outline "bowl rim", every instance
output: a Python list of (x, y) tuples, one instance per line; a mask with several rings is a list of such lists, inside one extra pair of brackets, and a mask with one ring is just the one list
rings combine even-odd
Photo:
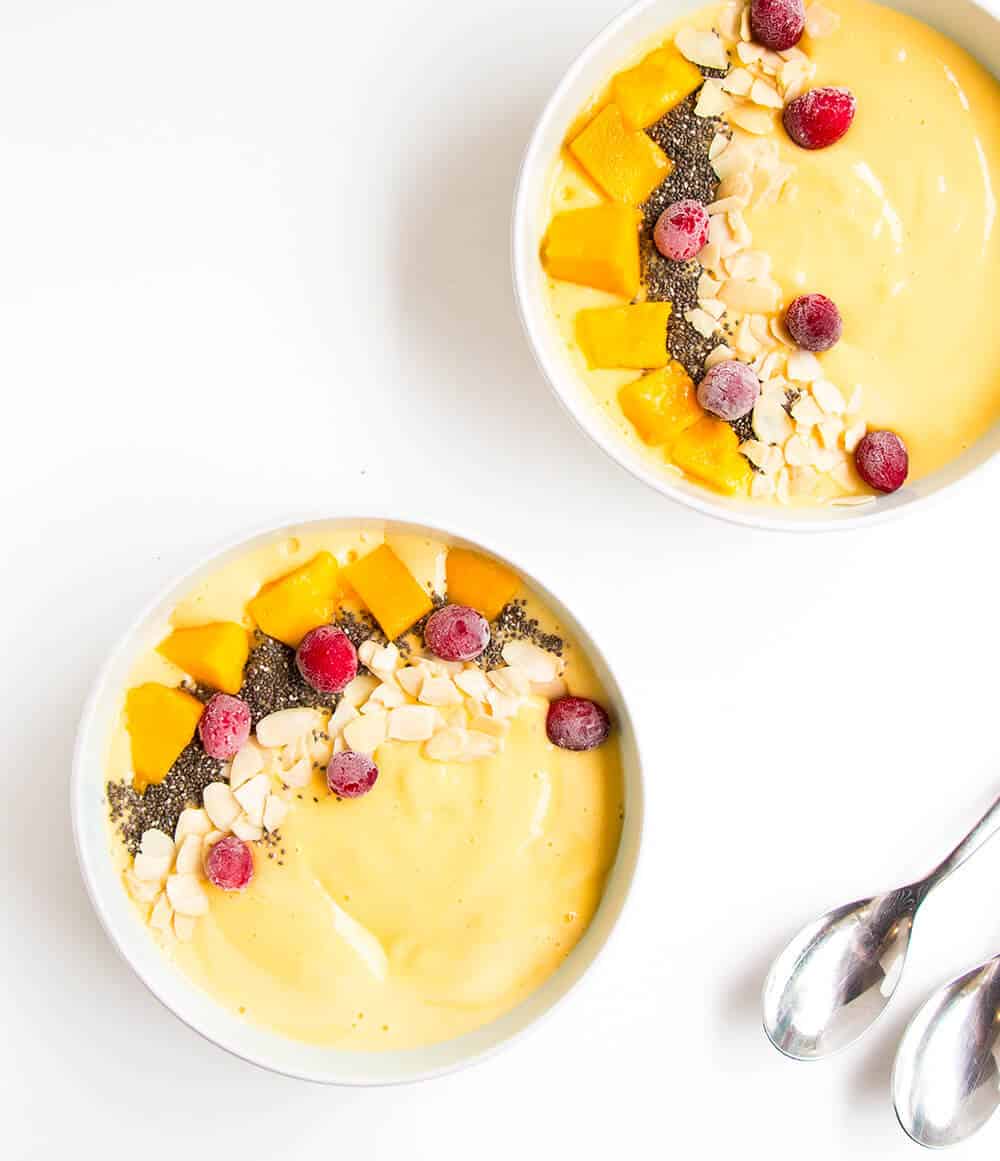
[[(622, 926), (622, 920), (633, 899), (644, 844), (646, 792), (642, 750), (625, 689), (595, 637), (542, 580), (503, 551), (448, 519), (448, 529), (406, 513), (354, 515), (354, 508), (327, 506), (256, 526), (214, 548), (157, 589), (130, 620), (101, 664), (81, 711), (74, 741), (69, 787), (71, 826), (78, 865), (88, 898), (113, 948), (158, 1002), (179, 1021), (208, 1042), (253, 1066), (291, 1078), (334, 1087), (392, 1087), (424, 1081), (479, 1065), (534, 1031), (590, 977)], [(431, 1045), (389, 1052), (340, 1050), (363, 1064), (389, 1056), (411, 1056), (414, 1068), (383, 1078), (362, 1067), (353, 1075), (330, 1069), (278, 1065), (263, 1052), (238, 1047), (235, 1041), (241, 1022), (169, 963), (169, 971), (193, 992), (210, 1000), (212, 1008), (225, 1019), (221, 1031), (212, 1031), (202, 1020), (176, 1006), (136, 960), (148, 932), (138, 921), (128, 930), (110, 911), (110, 896), (99, 886), (94, 853), (84, 834), (84, 812), (95, 808), (86, 795), (93, 766), (88, 750), (94, 731), (100, 727), (99, 706), (122, 660), (137, 653), (141, 631), (154, 620), (156, 614), (194, 582), (250, 548), (320, 524), (379, 525), (435, 536), (482, 550), (516, 570), (568, 623), (591, 662), (599, 669), (614, 709), (621, 741), (626, 824), (631, 835), (627, 852), (625, 828), (597, 909), (581, 939), (549, 977), (510, 1010), (470, 1033)], [(516, 1022), (517, 1013), (547, 991), (541, 1009), (523, 1019), (519, 1027), (499, 1032), (488, 1044), (444, 1062), (420, 1067), (418, 1056), (472, 1037), (483, 1039), (488, 1029)], [(606, 905), (613, 909), (604, 934), (583, 947)], [(255, 1025), (255, 1030), (284, 1045), (300, 1042)], [(574, 977), (560, 985), (570, 964), (584, 958)], [(167, 956), (157, 946), (156, 955), (167, 966)], [(619, 897), (608, 902), (612, 883)], [(126, 895), (118, 875), (117, 888)], [(110, 849), (100, 854), (110, 859)]]
[[(1000, 466), (1000, 448), (931, 490), (877, 497), (872, 505), (835, 509), (817, 506), (817, 515), (807, 515), (809, 508), (781, 509), (784, 515), (771, 514), (772, 506), (748, 501), (730, 506), (706, 488), (696, 485), (680, 488), (664, 473), (652, 470), (592, 407), (586, 406), (586, 394), (580, 383), (557, 366), (546, 344), (538, 336), (548, 321), (530, 305), (534, 300), (529, 286), (531, 258), (537, 249), (531, 245), (531, 177), (552, 161), (543, 140), (567, 95), (593, 59), (648, 11), (679, 0), (636, 0), (610, 20), (589, 40), (567, 67), (542, 108), (532, 128), (518, 167), (511, 213), (509, 249), (515, 304), (522, 329), (535, 361), (553, 395), (578, 426), (618, 467), (665, 497), (723, 522), (768, 531), (799, 533), (825, 533), (865, 528), (890, 520), (917, 506), (923, 509), (968, 485), (972, 479)], [(965, 4), (1000, 24), (1000, 0), (964, 0)], [(936, 474), (914, 482), (919, 485), (932, 480)]]

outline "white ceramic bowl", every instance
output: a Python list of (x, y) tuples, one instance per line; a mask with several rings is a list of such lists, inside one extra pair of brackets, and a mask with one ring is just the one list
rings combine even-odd
[[(786, 508), (716, 495), (696, 484), (658, 472), (615, 431), (590, 398), (549, 315), (539, 249), (548, 221), (548, 187), (553, 161), (581, 109), (614, 73), (633, 61), (655, 36), (686, 13), (702, 7), (710, 0), (640, 0), (609, 24), (573, 62), (546, 106), (532, 135), (523, 162), (514, 205), (512, 236), (512, 256), (515, 290), (523, 326), (541, 369), (555, 393), (583, 430), (614, 460), (656, 490), (699, 511), (744, 525), (781, 530), (816, 531), (856, 527), (889, 517), (937, 495), (979, 470), (1000, 450), (1000, 424), (996, 426), (963, 455), (938, 472), (872, 504), (855, 508)], [(907, 12), (953, 38), (1000, 78), (1000, 0), (882, 0), (889, 6)]]
[[(576, 985), (605, 945), (620, 915), (636, 869), (643, 817), (642, 771), (632, 723), (619, 687), (596, 644), (568, 609), (518, 562), (509, 560), (493, 546), (417, 523), (345, 516), (275, 527), (231, 545), (170, 586), (140, 616), (115, 649), (99, 677), (83, 713), (76, 743), (71, 785), (71, 812), (80, 865), (91, 900), (112, 942), (153, 994), (187, 1025), (221, 1047), (250, 1062), (290, 1076), (331, 1084), (374, 1085), (408, 1082), (443, 1074), (481, 1060), (540, 1020)], [(255, 546), (301, 534), (304, 528), (356, 526), (379, 524), (394, 531), (433, 535), (463, 546), (481, 548), (512, 566), (540, 593), (558, 619), (587, 652), (608, 695), (623, 756), (625, 783), (625, 820), (619, 851), (596, 915), (579, 943), (555, 973), (520, 1005), (489, 1025), (456, 1039), (421, 1049), (367, 1053), (345, 1051), (305, 1044), (241, 1023), (176, 970), (154, 941), (130, 899), (113, 864), (103, 791), (108, 740), (120, 705), (120, 696), (135, 658), (158, 642), (167, 614), (194, 583)]]

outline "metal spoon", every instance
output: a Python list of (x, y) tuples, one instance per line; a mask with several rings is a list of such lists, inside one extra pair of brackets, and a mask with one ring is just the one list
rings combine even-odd
[(793, 1059), (808, 1060), (823, 1058), (853, 1042), (877, 1019), (891, 998), (901, 974), (915, 914), (927, 895), (1000, 828), (1000, 797), (974, 828), (934, 871), (914, 884), (838, 908), (805, 927), (778, 956), (769, 972), (763, 992), (763, 1020), (766, 1033), (776, 1048)]
[(894, 1106), (901, 1126), (914, 1141), (928, 1147), (942, 1147), (959, 1143), (982, 1127), (1000, 1104), (1000, 1074), (995, 1054), (1000, 1027), (1000, 956), (938, 989), (920, 1009), (907, 1028), (899, 1045), (893, 1071), (892, 1086)]

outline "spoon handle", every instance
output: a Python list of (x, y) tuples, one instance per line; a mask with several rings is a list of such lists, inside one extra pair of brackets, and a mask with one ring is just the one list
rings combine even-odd
[(998, 797), (978, 822), (943, 861), (928, 875), (923, 884), (925, 892), (939, 883), (959, 867), (1000, 829), (1000, 797)]

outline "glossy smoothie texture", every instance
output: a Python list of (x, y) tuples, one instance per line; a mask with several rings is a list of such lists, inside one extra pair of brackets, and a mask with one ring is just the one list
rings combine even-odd
[[(615, 740), (590, 753), (569, 753), (550, 745), (545, 734), (546, 700), (532, 696), (515, 718), (499, 755), (467, 764), (430, 761), (417, 744), (388, 741), (375, 751), (380, 773), (374, 789), (363, 798), (341, 801), (330, 795), (319, 772), (294, 800), (275, 847), (255, 846), (256, 878), (244, 892), (226, 893), (208, 886), (209, 914), (199, 920), (191, 943), (170, 942), (167, 948), (185, 974), (243, 1019), (296, 1039), (360, 1050), (399, 1049), (439, 1041), (473, 1030), (507, 1011), (542, 983), (577, 943), (595, 912), (619, 842), (623, 796), (620, 756)], [(171, 623), (245, 619), (245, 604), (259, 587), (327, 549), (346, 564), (350, 553), (365, 554), (383, 539), (380, 531), (333, 529), (256, 550), (222, 568), (178, 604)], [(441, 591), (445, 546), (425, 538), (392, 536), (386, 538), (418, 579)], [(598, 681), (579, 649), (570, 643), (566, 676), (571, 692), (602, 698)], [(152, 651), (140, 658), (130, 681), (178, 681), (179, 673)], [(129, 769), (129, 742), (122, 727), (112, 740), (111, 777), (126, 777)], [(552, 617), (526, 592), (532, 614), (555, 630)]]
[[(842, 18), (838, 31), (821, 39), (804, 38), (802, 46), (819, 70), (811, 84), (848, 86), (858, 98), (858, 115), (846, 137), (830, 149), (810, 153), (798, 148), (778, 129), (781, 159), (796, 170), (777, 204), (752, 206), (746, 214), (755, 250), (768, 252), (786, 304), (801, 293), (819, 291), (835, 299), (844, 317), (844, 338), (821, 358), (824, 374), (848, 394), (859, 384), (864, 388), (862, 413), (870, 428), (891, 428), (904, 438), (910, 450), (910, 480), (924, 476), (958, 456), (1000, 419), (1000, 353), (993, 338), (990, 312), (1000, 290), (1000, 249), (996, 197), (1000, 182), (1000, 85), (968, 53), (926, 25), (868, 0), (824, 0)], [(659, 450), (643, 444), (621, 410), (617, 394), (634, 372), (589, 369), (575, 342), (574, 323), (579, 309), (622, 301), (603, 292), (548, 279), (554, 320), (594, 401), (636, 452), (657, 469), (676, 471)], [(551, 213), (601, 200), (565, 151), (553, 171)], [(706, 29), (716, 22), (717, 9), (707, 9), (684, 21)]]

